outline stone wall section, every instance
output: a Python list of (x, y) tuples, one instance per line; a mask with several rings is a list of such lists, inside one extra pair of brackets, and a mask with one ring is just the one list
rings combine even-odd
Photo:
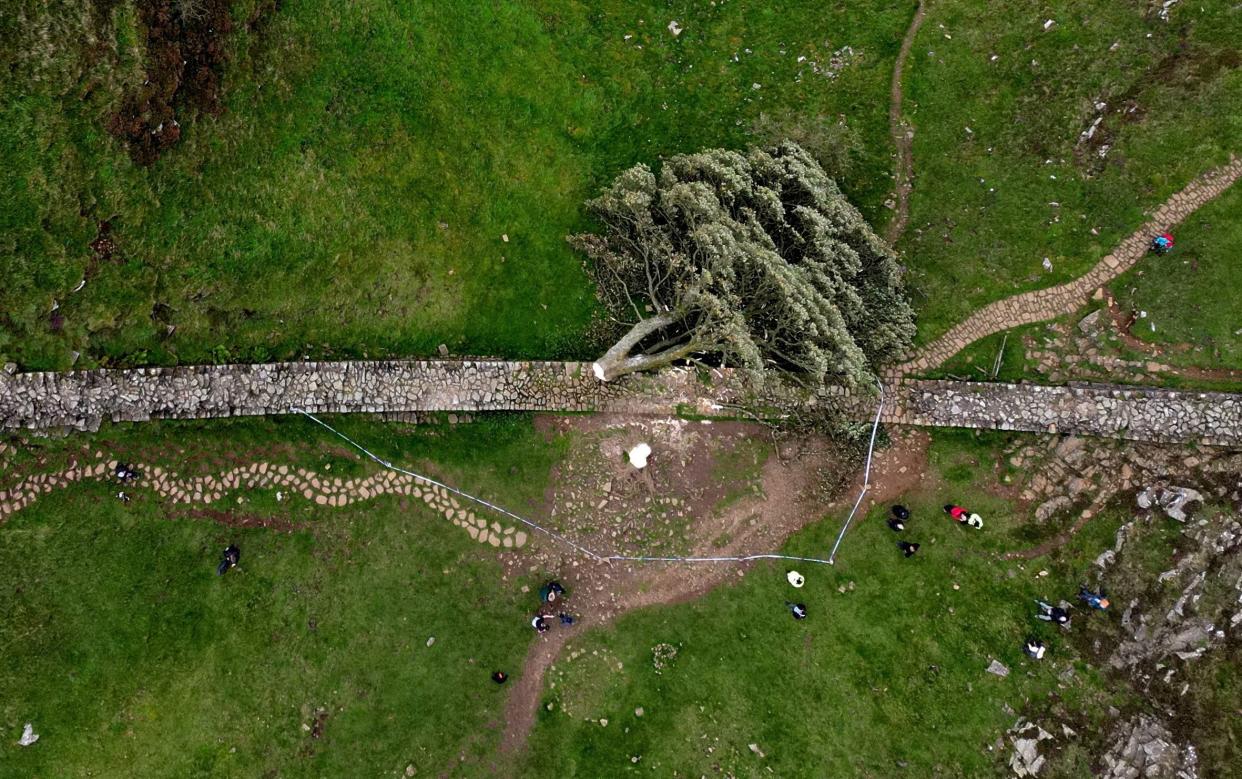
[[(0, 375), (0, 429), (97, 429), (103, 421), (143, 421), (151, 419), (196, 419), (295, 413), (298, 409), (314, 413), (420, 414), (429, 412), (542, 411), (670, 415), (729, 416), (745, 396), (735, 375), (716, 370), (707, 383), (691, 370), (669, 370), (656, 375), (636, 375), (606, 385), (595, 379), (586, 363), (427, 360), (423, 361), (294, 363)], [(1054, 386), (899, 379), (890, 379), (883, 421), (890, 424), (1068, 433), (1157, 442), (1192, 442), (1228, 446), (1242, 445), (1242, 395), (1111, 386)], [(870, 421), (876, 409), (875, 396), (837, 392), (820, 401), (840, 405), (858, 421)]]
[(741, 395), (727, 380), (716, 383), (708, 400), (693, 371), (673, 370), (654, 376), (633, 376), (607, 385), (596, 380), (587, 363), (488, 361), (484, 360), (430, 360), (418, 361), (315, 362), (9, 374), (0, 372), (0, 429), (51, 429), (96, 430), (103, 421), (145, 421), (153, 419), (196, 419), (293, 413), (299, 410), (315, 413), (361, 413), (416, 414), (420, 412), (545, 411), (579, 412), (660, 413), (668, 415), (694, 408), (709, 414), (711, 401), (734, 402)]
[(1139, 441), (1178, 443), (1189, 442), (1219, 446), (1242, 446), (1242, 394), (1185, 391), (1119, 386), (1051, 386), (1028, 384), (982, 383), (924, 380), (903, 380), (889, 391), (891, 401), (882, 417), (885, 423), (937, 427), (955, 427), (1085, 435)]

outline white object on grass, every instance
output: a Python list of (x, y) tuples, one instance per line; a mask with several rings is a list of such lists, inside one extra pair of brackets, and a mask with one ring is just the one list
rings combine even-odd
[(33, 744), (39, 740), (40, 736), (33, 731), (32, 723), (27, 722), (24, 727), (22, 735), (18, 743), (21, 746), (25, 747)]
[(645, 468), (649, 457), (652, 451), (650, 446), (645, 443), (640, 443), (629, 450), (628, 455), (629, 461), (635, 468), (640, 469)]
[(792, 586), (796, 588), (802, 588), (805, 582), (804, 577), (797, 571), (792, 570), (787, 573), (787, 579)]

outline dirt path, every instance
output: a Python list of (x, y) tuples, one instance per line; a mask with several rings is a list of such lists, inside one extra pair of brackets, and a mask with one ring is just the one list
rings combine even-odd
[(1132, 267), (1147, 254), (1151, 237), (1171, 229), (1203, 205), (1223, 193), (1242, 175), (1242, 161), (1234, 156), (1228, 164), (1201, 175), (1156, 210), (1149, 221), (1124, 240), (1085, 275), (1059, 286), (1023, 293), (989, 304), (936, 340), (925, 346), (911, 359), (896, 369), (903, 374), (917, 374), (939, 366), (970, 344), (987, 336), (1022, 325), (1051, 319), (1077, 311), (1095, 291)]
[[(1142, 340), (1132, 334), (1131, 329), (1137, 318), (1133, 311), (1126, 313), (1121, 307), (1109, 289), (1105, 288), (1106, 300), (1110, 321), (1118, 337), (1128, 348), (1150, 357), (1162, 357), (1167, 353), (1186, 353), (1194, 348), (1189, 344), (1158, 344)], [(1242, 371), (1230, 369), (1213, 369), (1162, 364), (1160, 372), (1188, 379), (1220, 381), (1242, 381)]]
[[(598, 564), (561, 561), (578, 580), (571, 605), (587, 616), (572, 628), (551, 631), (532, 645), (507, 700), (500, 755), (512, 759), (522, 751), (535, 722), (547, 672), (569, 640), (586, 630), (606, 625), (626, 612), (650, 606), (689, 601), (746, 572), (752, 565), (682, 564)], [(840, 514), (852, 504), (862, 480), (855, 464), (841, 463), (811, 440), (782, 446), (785, 462), (771, 454), (763, 464), (760, 482), (763, 492), (730, 505), (726, 511), (700, 518), (694, 529), (694, 553), (728, 556), (772, 551), (797, 530), (831, 512)], [(895, 440), (893, 446), (876, 454), (869, 496), (860, 511), (901, 494), (918, 482), (925, 466), (929, 439), (925, 432), (911, 430)], [(822, 491), (823, 468), (836, 468), (838, 479), (830, 496)], [(848, 479), (839, 479), (842, 466), (851, 469)], [(545, 544), (539, 540), (531, 549), (538, 550)]]
[(913, 160), (912, 153), (913, 127), (904, 119), (902, 108), (904, 100), (903, 85), (903, 72), (916, 36), (925, 18), (925, 3), (921, 0), (903, 39), (894, 67), (890, 89), (890, 104), (889, 111), (890, 131), (896, 154), (894, 174), (895, 212), (886, 230), (886, 241), (894, 246), (904, 232), (909, 220), (909, 198), (913, 184)]

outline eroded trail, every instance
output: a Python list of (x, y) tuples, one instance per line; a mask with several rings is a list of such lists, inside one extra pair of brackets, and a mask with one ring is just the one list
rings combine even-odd
[(904, 92), (903, 87), (904, 69), (917, 34), (924, 20), (926, 7), (924, 3), (920, 2), (904, 37), (895, 63), (891, 82), (889, 115), (890, 131), (896, 155), (894, 173), (894, 215), (887, 227), (885, 237), (889, 245), (894, 245), (901, 237), (909, 221), (909, 198), (913, 185), (913, 165), (912, 146), (914, 131), (903, 115)]
[[(531, 546), (531, 553), (544, 555), (548, 569), (573, 572), (561, 578), (571, 584), (572, 608), (584, 617), (570, 629), (550, 632), (533, 643), (507, 700), (501, 755), (510, 760), (519, 756), (534, 725), (547, 673), (569, 641), (585, 630), (605, 625), (627, 612), (649, 606), (673, 604), (697, 598), (752, 567), (748, 564), (604, 564), (572, 559), (540, 540)], [(691, 529), (691, 554), (726, 556), (776, 551), (794, 532), (830, 513), (842, 519), (862, 485), (857, 463), (840, 459), (824, 441), (810, 439), (782, 445), (782, 459), (769, 451), (757, 477), (757, 491), (717, 512), (709, 503), (700, 504)], [(925, 467), (928, 436), (921, 431), (910, 431), (875, 456), (870, 493), (860, 511), (907, 491), (918, 481)], [(695, 435), (695, 448), (707, 451), (729, 445), (716, 436)], [(763, 434), (762, 427), (735, 424), (723, 437)], [(569, 488), (554, 495), (554, 500), (572, 502), (576, 490)], [(658, 486), (662, 479), (682, 472), (679, 467), (670, 474), (642, 474)], [(579, 479), (578, 488), (591, 486)], [(663, 464), (653, 460), (653, 470)], [(689, 473), (699, 470), (690, 463)]]

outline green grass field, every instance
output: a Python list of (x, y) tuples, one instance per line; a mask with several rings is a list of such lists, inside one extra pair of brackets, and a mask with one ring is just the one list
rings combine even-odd
[[(30, 25), (0, 13), (0, 58), (18, 74), (0, 85), (0, 242), (0, 356), (31, 368), (67, 368), (77, 350), (79, 366), (289, 358), (310, 354), (348, 356), (432, 353), (441, 341), (461, 353), (536, 357), (583, 356), (594, 348), (581, 339), (595, 306), (593, 292), (565, 236), (586, 226), (581, 204), (623, 168), (706, 146), (743, 146), (759, 114), (844, 116), (864, 143), (846, 187), (872, 216), (879, 217), (888, 182), (886, 89), (896, 49), (913, 5), (870, 2), (835, 8), (804, 0), (760, 4), (667, 4), (663, 2), (320, 2), (289, 0), (258, 30), (232, 36), (223, 116), (184, 121), (183, 139), (150, 168), (136, 167), (103, 127), (125, 85), (142, 78), (129, 3), (117, 4), (109, 32), (68, 2), (30, 9)], [(90, 264), (90, 244), (100, 219), (111, 219), (118, 262)], [(810, 70), (848, 43), (858, 54), (834, 79)], [(46, 44), (25, 45), (40, 23), (52, 28)], [(48, 323), (54, 300), (64, 321), (56, 333)], [(238, 2), (233, 18), (246, 19), (254, 2)], [(665, 27), (675, 19), (685, 30), (676, 38)]]
[[(889, 74), (915, 2), (610, 0), (360, 0), (353, 2), (235, 0), (220, 115), (182, 115), (183, 138), (150, 167), (138, 166), (106, 128), (123, 95), (146, 79), (136, 0), (0, 0), (0, 359), (26, 369), (431, 354), (441, 342), (460, 354), (550, 358), (591, 356), (594, 293), (565, 235), (589, 226), (581, 204), (624, 167), (710, 146), (745, 147), (757, 120), (843, 119), (856, 142), (842, 187), (878, 227), (890, 217)], [(390, 776), (491, 775), (505, 694), (487, 678), (499, 666), (516, 672), (529, 645), (527, 580), (505, 581), (495, 556), (419, 504), (387, 497), (339, 510), (247, 492), (245, 511), (298, 523), (294, 531), (231, 527), (187, 516), (145, 494), (122, 506), (105, 484), (85, 484), (44, 497), (0, 527), (0, 776)], [(957, 776), (995, 775), (1003, 757), (989, 748), (1020, 711), (1061, 705), (1102, 712), (1128, 689), (1088, 668), (1073, 644), (1030, 621), (1032, 597), (1069, 595), (1123, 516), (1106, 511), (1059, 553), (1025, 566), (991, 559), (1049, 536), (1002, 495), (1004, 436), (936, 432), (928, 478), (902, 501), (916, 510), (908, 537), (925, 545), (917, 558), (902, 560), (877, 508), (851, 532), (836, 568), (805, 568), (808, 621), (789, 618), (783, 567), (766, 565), (692, 603), (641, 611), (577, 639), (551, 675), (530, 749), (511, 770), (527, 776), (714, 775)], [(934, 1), (907, 65), (905, 112), (916, 128), (910, 226), (899, 244), (925, 342), (988, 301), (1079, 275), (1142, 222), (1142, 212), (1242, 147), (1242, 12), (1233, 0), (1175, 4), (1164, 22), (1156, 5), (1059, 0), (1042, 4)], [(1242, 368), (1236, 253), (1242, 190), (1235, 189), (1178, 229), (1178, 251), (1118, 280), (1113, 290), (1149, 313), (1135, 336), (1193, 349), (1162, 360)], [(205, 473), (261, 458), (356, 476), (373, 468), (304, 419), (112, 426), (97, 434), (23, 442), (0, 481), (93, 451)], [(422, 464), (452, 483), (525, 510), (537, 505), (566, 441), (547, 441), (521, 416), (409, 430), (353, 418), (333, 422), (393, 461)], [(1204, 719), (1237, 706), (1238, 672), (1213, 660), (1195, 681)], [(820, 554), (831, 544), (841, 517), (830, 516), (788, 540), (791, 554)], [(1003, 335), (976, 343), (941, 371), (973, 376), (991, 365)], [(988, 519), (981, 534), (952, 525), (938, 509), (947, 500), (967, 501)], [(232, 541), (243, 547), (241, 570), (214, 577), (219, 548)], [(1050, 639), (1045, 663), (1026, 662), (1019, 643), (1031, 631)], [(1011, 334), (1002, 381), (1030, 375)], [(1204, 761), (1230, 755), (1232, 730), (1214, 729)], [(110, 221), (115, 255), (97, 260), (89, 244)], [(32, 750), (14, 743), (27, 720), (43, 737)], [(677, 653), (657, 675), (652, 649), (664, 643)], [(984, 673), (993, 656), (1013, 671), (1005, 680)], [(1090, 143), (1078, 140), (1102, 109), (1106, 117)], [(1064, 775), (1091, 775), (1086, 755)]]
[[(306, 526), (298, 530), (239, 529), (189, 517), (139, 490), (128, 506), (111, 497), (116, 488), (96, 482), (45, 497), (0, 527), (0, 648), (0, 719), (5, 735), (0, 748), (1, 776), (394, 776), (413, 764), (423, 776), (490, 758), (505, 695), (488, 677), (496, 669), (518, 670), (530, 635), (525, 616), (531, 607), (518, 582), (503, 583), (496, 558), (416, 500), (409, 508), (390, 496), (347, 509), (323, 509), (301, 500), (277, 504), (271, 490), (251, 492), (239, 513), (275, 517)], [(406, 436), (372, 424), (346, 423), (353, 432), (404, 463), (431, 462), (446, 478), (488, 494), (505, 493), (518, 505), (538, 498), (558, 446), (544, 444), (523, 417), (458, 428), (428, 428)], [(308, 422), (143, 427), (143, 436), (108, 430), (94, 444), (149, 461), (215, 470), (230, 457), (256, 456), (345, 474), (362, 468)], [(222, 548), (230, 542), (242, 548), (241, 566), (220, 579), (213, 571)], [(42, 737), (36, 748), (22, 749), (8, 736), (31, 720)], [(196, 438), (189, 460), (174, 453), (190, 434)], [(54, 463), (68, 454), (52, 443), (41, 454)]]
[[(1002, 436), (937, 432), (932, 453), (933, 469), (918, 490), (902, 499), (915, 515), (903, 537), (923, 544), (917, 556), (906, 561), (894, 545), (899, 536), (884, 526), (887, 505), (871, 512), (848, 536), (835, 567), (798, 566), (808, 582), (800, 592), (787, 585), (782, 565), (759, 565), (736, 585), (721, 588), (690, 604), (644, 610), (575, 642), (553, 676), (524, 770), (526, 776), (653, 775), (900, 776), (952, 777), (998, 775), (1002, 755), (988, 747), (1017, 717), (1011, 712), (1056, 690), (1067, 703), (1111, 694), (1095, 671), (1082, 665), (1067, 639), (1032, 618), (1034, 597), (1071, 597), (1090, 559), (1109, 542), (1120, 517), (1102, 518), (1053, 558), (1026, 563), (993, 561), (992, 553), (1026, 548), (1037, 542), (1007, 501), (991, 493), (1005, 473), (995, 471)], [(840, 517), (830, 517), (794, 537), (784, 548), (792, 555), (817, 554), (832, 545)], [(956, 526), (940, 510), (951, 499), (964, 502), (987, 518), (982, 533)], [(1046, 638), (1051, 654), (1039, 664), (1022, 656), (1022, 640), (1032, 634)], [(652, 649), (661, 643), (677, 648), (676, 657), (657, 674)], [(792, 620), (784, 602), (795, 599), (807, 604), (811, 616), (803, 622)], [(993, 657), (1012, 670), (1005, 680), (984, 672)], [(1057, 691), (1057, 677), (1069, 666), (1079, 670), (1075, 683)]]
[[(1125, 685), (1092, 665), (1089, 641), (1109, 634), (1105, 623), (1068, 636), (1032, 619), (1032, 598), (1070, 597), (1124, 516), (1124, 509), (1104, 512), (1060, 551), (1030, 562), (996, 560), (996, 553), (1033, 547), (1061, 529), (1057, 523), (1037, 527), (1003, 492), (1016, 474), (1002, 454), (1013, 435), (936, 432), (925, 478), (900, 500), (915, 513), (903, 537), (923, 544), (916, 558), (902, 559), (879, 506), (851, 530), (835, 567), (801, 566), (807, 587), (790, 589), (779, 564), (757, 564), (743, 578), (690, 603), (642, 610), (574, 639), (546, 678), (542, 707), (529, 747), (516, 765), (497, 755), (505, 692), (487, 678), (497, 668), (516, 675), (529, 642), (530, 577), (504, 580), (494, 554), (422, 507), (383, 497), (346, 509), (323, 509), (304, 501), (277, 503), (270, 490), (244, 492), (245, 504), (218, 507), (299, 524), (294, 530), (230, 527), (192, 517), (138, 490), (134, 502), (122, 505), (105, 484), (86, 484), (44, 497), (0, 527), (0, 589), (9, 594), (0, 610), (0, 763), (2, 776), (314, 776), (352, 774), (399, 776), (412, 764), (420, 775), (614, 776), (653, 772), (658, 775), (803, 775), (806, 765), (833, 776), (994, 776), (1008, 753), (993, 744), (1019, 713), (1072, 711), (1076, 728), (1112, 705), (1129, 711), (1138, 703)], [(565, 439), (545, 442), (523, 416), (472, 425), (395, 430), (359, 420), (338, 421), (384, 457), (430, 469), (450, 482), (525, 510), (541, 500), (548, 472), (564, 451)], [(259, 458), (346, 476), (370, 469), (304, 420), (277, 420), (107, 428), (88, 447), (200, 474)], [(1198, 686), (1225, 685), (1197, 700), (1193, 714), (1215, 761), (1229, 754), (1230, 728), (1213, 721), (1228, 706), (1237, 675), (1214, 660), (1191, 677)], [(820, 555), (830, 546), (842, 518), (832, 514), (795, 535), (783, 548), (790, 554)], [(78, 438), (26, 449), (13, 468), (58, 467), (83, 446)], [(1155, 570), (1168, 559), (1178, 528), (1156, 525), (1144, 556)], [(954, 525), (939, 507), (960, 500), (987, 518), (982, 532)], [(243, 549), (242, 566), (220, 579), (212, 573), (221, 547), (232, 541)], [(1045, 638), (1051, 654), (1039, 664), (1023, 657), (1020, 642), (1030, 634)], [(1069, 775), (1088, 775), (1087, 754), (1059, 757)], [(27, 720), (42, 737), (32, 749), (13, 743)], [(796, 599), (810, 607), (806, 622), (791, 620), (784, 602)], [(993, 657), (1011, 669), (1004, 679), (985, 673)], [(662, 644), (674, 650), (657, 674), (653, 654)], [(1118, 579), (1109, 592), (1124, 600), (1127, 584)]]
[(1171, 364), (1242, 369), (1242, 311), (1237, 304), (1242, 291), (1242, 274), (1238, 267), (1238, 248), (1242, 243), (1242, 190), (1235, 187), (1197, 213), (1177, 231), (1175, 252), (1165, 257), (1149, 257), (1137, 268), (1118, 279), (1112, 286), (1114, 293), (1127, 308), (1147, 313), (1132, 326), (1132, 334), (1145, 341), (1176, 347), (1163, 352), (1160, 359)]
[[(1165, 23), (1147, 5), (1064, 0), (1038, 6), (949, 0), (934, 4), (912, 52), (907, 79), (906, 112), (917, 128), (914, 143), (915, 180), (909, 228), (901, 244), (920, 321), (919, 340), (929, 342), (984, 303), (1018, 292), (1057, 284), (1084, 272), (1143, 222), (1143, 210), (1158, 204), (1200, 173), (1242, 149), (1242, 54), (1242, 13), (1228, 0), (1176, 5)], [(1098, 114), (1096, 102), (1106, 103), (1106, 118), (1089, 144), (1079, 140)], [(1107, 156), (1099, 157), (1101, 138), (1108, 140)], [(1054, 266), (1050, 273), (1041, 266), (1046, 256)]]

